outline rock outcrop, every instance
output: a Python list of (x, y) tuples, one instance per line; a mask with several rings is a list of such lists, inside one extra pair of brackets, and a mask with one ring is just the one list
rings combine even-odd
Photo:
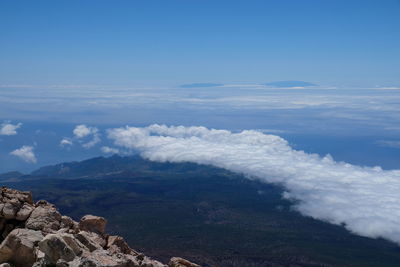
[(167, 265), (152, 259), (130, 248), (122, 237), (109, 235), (105, 232), (107, 222), (105, 218), (89, 215), (83, 216), (79, 223), (67, 216), (62, 216), (58, 211), (55, 206), (43, 200), (34, 203), (30, 192), (24, 192), (3, 187), (0, 192), (0, 241), (0, 266), (27, 267), (69, 267), (133, 267), (137, 266), (156, 267), (198, 267), (200, 266), (178, 257), (173, 257)]

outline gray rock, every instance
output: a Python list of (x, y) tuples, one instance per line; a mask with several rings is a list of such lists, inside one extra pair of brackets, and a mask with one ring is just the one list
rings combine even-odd
[(178, 257), (174, 257), (170, 259), (168, 266), (171, 267), (200, 267), (200, 265), (198, 265), (182, 258)]
[(11, 263), (17, 266), (24, 267), (31, 267), (36, 260), (35, 247), (43, 237), (42, 232), (26, 229), (14, 229), (0, 245), (0, 263), (4, 263), (6, 262)]
[(14, 189), (6, 188), (2, 188), (2, 195), (6, 198), (10, 199), (14, 199), (20, 202), (26, 202), (29, 204), (33, 205), (32, 196), (31, 192), (23, 191), (19, 191)]
[(130, 248), (129, 246), (122, 237), (118, 236), (109, 236), (107, 239), (107, 247), (106, 245), (107, 250), (111, 252), (113, 254), (119, 253), (128, 254), (136, 256), (140, 254), (136, 251)]
[(100, 234), (104, 234), (107, 222), (105, 218), (97, 216), (89, 215), (85, 215), (87, 216), (82, 217), (79, 223), (79, 229), (83, 231), (94, 232)]
[[(0, 232), (4, 239), (0, 246), (0, 267), (47, 267), (51, 266), (60, 267), (134, 267), (138, 266), (147, 267), (165, 267), (167, 266), (131, 249), (121, 236), (110, 236), (105, 233), (106, 223), (106, 218), (90, 215), (82, 217), (79, 224), (67, 216), (61, 216), (54, 205), (42, 200), (33, 205), (32, 196), (29, 192), (24, 192), (2, 187), (0, 194)], [(175, 267), (195, 267), (199, 266), (179, 258), (174, 258), (170, 263)]]
[(34, 208), (33, 206), (27, 203), (24, 203), (21, 209), (17, 212), (16, 217), (17, 220), (24, 221), (29, 217), (32, 212), (33, 212)]
[(16, 218), (16, 214), (19, 208), (19, 207), (13, 204), (14, 203), (6, 202), (3, 208), (3, 214), (4, 218), (8, 220), (10, 219), (14, 219)]
[(82, 254), (82, 249), (80, 245), (79, 245), (71, 234), (62, 233), (64, 234), (48, 234), (43, 240), (39, 242), (39, 249), (43, 252), (50, 263), (56, 264), (59, 259), (63, 260), (67, 262), (71, 261), (78, 255)]
[(54, 206), (47, 203), (39, 203), (38, 207), (35, 208), (26, 222), (26, 228), (36, 230), (41, 230), (50, 233), (56, 231), (60, 228), (61, 219), (61, 215)]
[(95, 233), (83, 231), (80, 231), (79, 233), (75, 235), (76, 239), (80, 241), (88, 250), (92, 252), (92, 251), (100, 249), (101, 250), (106, 244), (106, 242), (102, 237)]
[(67, 228), (69, 229), (74, 227), (74, 223), (76, 223), (68, 216), (62, 216), (61, 219), (61, 228)]

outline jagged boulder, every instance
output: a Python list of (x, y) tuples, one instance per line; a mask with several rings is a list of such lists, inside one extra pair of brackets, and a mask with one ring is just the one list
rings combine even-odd
[[(0, 233), (4, 239), (0, 245), (0, 267), (88, 267), (134, 267), (138, 266), (153, 267), (167, 267), (167, 265), (152, 259), (130, 248), (123, 238), (118, 236), (111, 236), (105, 233), (107, 222), (105, 218), (91, 215), (83, 216), (79, 223), (67, 216), (62, 216), (57, 210), (55, 206), (43, 200), (34, 204), (30, 192), (23, 192), (3, 187), (0, 191)], [(197, 267), (199, 266), (181, 258), (172, 258), (168, 266), (175, 267)]]
[(79, 244), (79, 241), (76, 240), (73, 235), (65, 233), (59, 233), (55, 234), (49, 234), (44, 237), (39, 243), (39, 248), (44, 254), (47, 261), (53, 264), (57, 263), (59, 259), (66, 261), (66, 262), (74, 260), (74, 258), (82, 253), (83, 249), (83, 245)]
[(80, 241), (89, 251), (99, 250), (103, 248), (105, 246), (106, 242), (102, 237), (97, 234), (92, 232), (80, 231), (75, 235), (76, 239)]
[(168, 264), (169, 267), (200, 267), (200, 265), (198, 265), (182, 258), (178, 257), (174, 257), (172, 258), (171, 258)]
[(62, 216), (61, 215), (54, 206), (46, 201), (41, 200), (36, 204), (36, 208), (32, 212), (26, 222), (26, 228), (36, 230), (41, 230), (45, 232), (50, 233), (56, 231), (60, 229), (61, 220)]
[(23, 205), (16, 214), (16, 219), (20, 221), (24, 221), (30, 216), (34, 209), (34, 208), (31, 204), (27, 203), (24, 203)]
[(28, 229), (14, 229), (0, 245), (0, 263), (10, 262), (17, 266), (24, 267), (31, 267), (36, 260), (36, 252), (35, 247), (43, 238), (42, 232)]
[(24, 203), (33, 204), (33, 200), (31, 192), (23, 191), (21, 191), (5, 187), (4, 186), (1, 190), (2, 202), (7, 202), (10, 200), (17, 200), (20, 202)]
[(86, 216), (82, 217), (79, 223), (79, 229), (83, 231), (93, 232), (96, 233), (100, 234), (104, 234), (107, 222), (105, 218), (97, 216), (89, 215), (84, 215)]
[(16, 218), (16, 214), (18, 211), (20, 207), (20, 202), (16, 200), (12, 200), (9, 202), (5, 203), (2, 211), (4, 218), (9, 220), (10, 219), (14, 219)]
[(123, 238), (119, 236), (109, 236), (107, 240), (107, 243), (106, 248), (113, 253), (117, 253), (130, 254), (135, 256), (139, 255), (139, 253), (129, 247), (129, 246)]

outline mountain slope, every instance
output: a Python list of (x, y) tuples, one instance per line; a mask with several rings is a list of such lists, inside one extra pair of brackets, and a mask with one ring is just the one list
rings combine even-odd
[[(56, 204), (63, 213), (77, 219), (88, 213), (104, 216), (110, 223), (108, 229), (110, 233), (124, 236), (130, 245), (161, 261), (167, 261), (171, 256), (178, 255), (206, 266), (397, 266), (400, 261), (400, 250), (397, 245), (380, 239), (372, 239), (352, 235), (342, 227), (329, 224), (302, 216), (290, 208), (293, 204), (281, 198), (282, 190), (279, 186), (252, 181), (240, 175), (218, 168), (187, 163), (177, 164), (152, 162), (136, 157), (124, 157), (115, 156), (108, 158), (96, 158), (81, 162), (69, 163), (43, 168), (19, 179), (2, 183), (19, 189), (32, 190), (35, 195)], [(70, 168), (68, 172), (58, 172), (66, 166)]]

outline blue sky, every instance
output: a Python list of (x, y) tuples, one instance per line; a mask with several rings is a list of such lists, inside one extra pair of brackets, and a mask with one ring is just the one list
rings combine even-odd
[(309, 0), (297, 1), (206, 1), (192, 0), (169, 1), (0, 1), (0, 85), (83, 85), (136, 86), (176, 86), (189, 83), (221, 83), (244, 82), (264, 83), (283, 80), (297, 80), (310, 82), (325, 86), (350, 87), (400, 86), (400, 19), (400, 2), (396, 0), (370, 1), (363, 0), (329, 1)]

